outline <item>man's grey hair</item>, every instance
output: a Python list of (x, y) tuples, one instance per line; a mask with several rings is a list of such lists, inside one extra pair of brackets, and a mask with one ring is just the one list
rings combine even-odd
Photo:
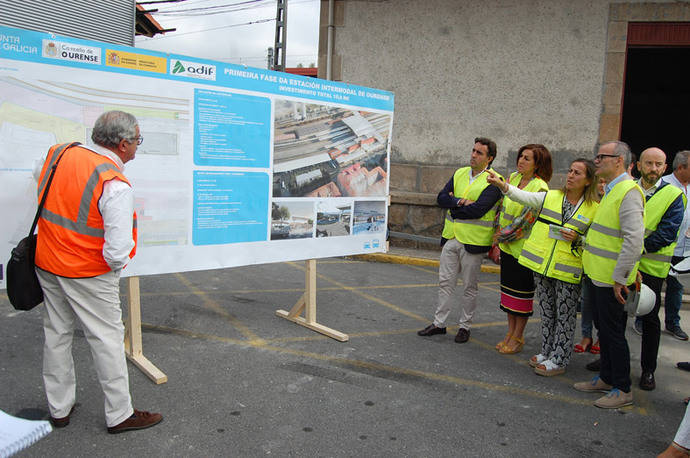
[(96, 144), (109, 148), (113, 148), (118, 146), (121, 140), (136, 141), (136, 126), (139, 124), (134, 116), (122, 111), (115, 110), (102, 113), (95, 122), (91, 137), (92, 141)]
[(602, 144), (601, 146), (611, 144), (615, 145), (614, 149), (614, 153), (619, 156), (623, 157), (624, 167), (627, 169), (632, 159), (632, 154), (629, 146), (627, 143), (620, 141), (610, 141)]
[(688, 160), (690, 157), (690, 150), (683, 150), (678, 152), (677, 152), (674, 158), (672, 166), (674, 172), (675, 171), (682, 166), (688, 167)]

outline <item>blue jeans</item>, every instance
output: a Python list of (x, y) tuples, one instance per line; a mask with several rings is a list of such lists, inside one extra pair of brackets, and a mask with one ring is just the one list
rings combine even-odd
[(664, 305), (665, 309), (665, 323), (666, 329), (672, 329), (679, 326), (680, 321), (679, 312), (682, 303), (683, 287), (676, 277), (669, 275), (666, 280), (666, 292)]

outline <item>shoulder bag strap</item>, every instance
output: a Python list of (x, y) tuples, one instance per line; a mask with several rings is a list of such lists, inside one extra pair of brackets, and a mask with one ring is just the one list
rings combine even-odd
[(59, 155), (55, 163), (52, 165), (49, 178), (47, 183), (41, 200), (37, 209), (37, 212), (33, 221), (29, 234), (29, 236), (33, 235), (39, 218), (47, 197), (48, 192), (57, 166), (62, 157), (67, 150), (71, 147), (82, 144), (78, 142), (74, 142), (69, 144), (64, 144), (54, 153)]

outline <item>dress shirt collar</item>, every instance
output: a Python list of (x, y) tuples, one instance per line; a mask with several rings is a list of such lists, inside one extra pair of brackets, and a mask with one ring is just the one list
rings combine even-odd
[(628, 172), (624, 172), (618, 176), (605, 186), (605, 195), (609, 193), (613, 187), (621, 181), (625, 180), (626, 179), (630, 179), (630, 176), (626, 173)]
[(641, 178), (635, 181), (637, 182), (637, 183), (643, 191), (646, 197), (649, 197), (653, 195), (661, 185), (662, 183), (662, 179), (660, 178), (654, 185), (647, 189), (644, 188), (641, 183)]
[(679, 188), (684, 191), (683, 192), (687, 197), (687, 186), (686, 186), (680, 182), (676, 176), (672, 173), (662, 177), (662, 180)]
[(107, 157), (114, 161), (121, 172), (124, 170), (124, 164), (120, 158), (112, 151), (102, 146), (95, 144), (90, 146), (84, 145), (80, 145), (83, 147), (92, 151), (96, 152), (96, 153)]

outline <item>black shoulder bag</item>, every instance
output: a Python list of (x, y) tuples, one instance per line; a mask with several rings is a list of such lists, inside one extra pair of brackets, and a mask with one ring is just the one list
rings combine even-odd
[(80, 143), (76, 142), (64, 145), (55, 154), (59, 155), (56, 161), (52, 166), (48, 181), (28, 236), (21, 240), (11, 253), (11, 257), (6, 266), (6, 282), (8, 298), (15, 309), (24, 311), (32, 309), (45, 299), (35, 271), (35, 257), (37, 236), (34, 232), (48, 193), (57, 165), (67, 149)]

